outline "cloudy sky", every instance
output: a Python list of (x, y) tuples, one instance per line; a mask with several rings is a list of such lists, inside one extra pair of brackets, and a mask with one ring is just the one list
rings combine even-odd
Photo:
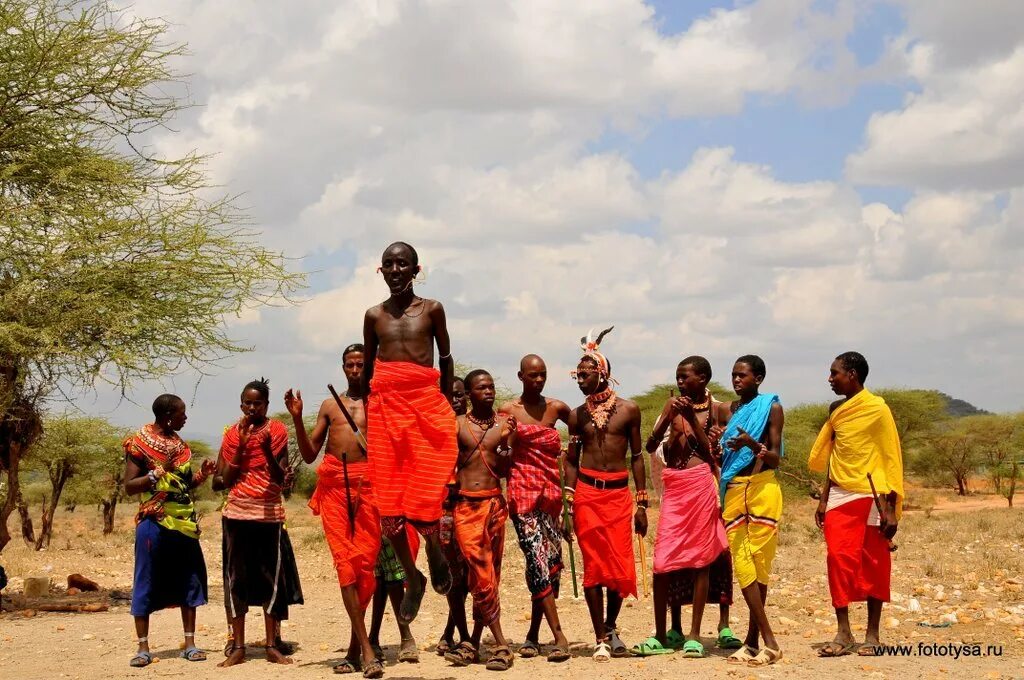
[(537, 351), (549, 361), (549, 393), (578, 404), (579, 394), (568, 376), (587, 328), (616, 325), (605, 346), (627, 395), (672, 377), (677, 360), (691, 352), (706, 355), (722, 379), (738, 354), (757, 352), (768, 362), (767, 386), (789, 404), (828, 399), (828, 361), (840, 351), (858, 348), (872, 363), (872, 385), (934, 387), (998, 412), (1024, 408), (1018, 383), (1024, 358), (1024, 96), (1024, 4), (1018, 0), (762, 1), (746, 2), (603, 0), (553, 3), (543, 0), (374, 0), (270, 2), (135, 1), (133, 12), (167, 19), (173, 39), (189, 43), (191, 56), (181, 61), (196, 107), (150, 144), (170, 156), (194, 149), (217, 154), (208, 168), (214, 181), (241, 194), (266, 243), (284, 251), (312, 275), (306, 301), (295, 308), (262, 310), (231, 321), (235, 337), (256, 347), (204, 380), (184, 374), (162, 385), (141, 384), (131, 396), (142, 408), (102, 393), (85, 397), (81, 407), (131, 425), (146, 419), (148, 402), (166, 386), (189, 400), (191, 435), (210, 435), (237, 416), (238, 390), (255, 375), (270, 377), (276, 408), (285, 386), (299, 386), (314, 405), (340, 377), (339, 350), (360, 338), (363, 310), (387, 296), (376, 270), (383, 247), (397, 238), (413, 242), (429, 275), (420, 293), (445, 303), (457, 361), (490, 369), (510, 384), (522, 354)]

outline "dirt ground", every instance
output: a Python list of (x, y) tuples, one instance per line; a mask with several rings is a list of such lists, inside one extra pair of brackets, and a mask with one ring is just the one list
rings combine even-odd
[[(786, 508), (768, 610), (782, 644), (785, 659), (775, 667), (760, 669), (730, 666), (713, 644), (718, 611), (709, 608), (702, 629), (711, 656), (697, 661), (674, 655), (643, 659), (621, 659), (600, 666), (590, 659), (592, 637), (584, 599), (574, 599), (567, 572), (558, 608), (576, 657), (558, 667), (541, 658), (519, 659), (506, 675), (511, 680), (523, 680), (540, 673), (560, 673), (575, 677), (627, 679), (687, 675), (740, 678), (1024, 677), (1024, 515), (995, 502), (975, 503), (940, 499), (927, 511), (909, 511), (903, 520), (894, 557), (893, 601), (884, 611), (884, 642), (910, 644), (911, 657), (818, 659), (814, 648), (834, 635), (834, 618), (827, 592), (824, 544), (812, 521), (813, 501), (791, 502)], [(98, 513), (89, 507), (58, 515), (52, 548), (36, 553), (16, 539), (0, 556), (11, 579), (0, 616), (0, 677), (17, 679), (157, 677), (220, 678), (308, 678), (329, 676), (349, 631), (330, 558), (318, 522), (299, 501), (290, 504), (288, 524), (297, 555), (306, 604), (293, 610), (283, 636), (300, 644), (292, 666), (271, 666), (251, 647), (249, 662), (233, 669), (216, 668), (225, 636), (218, 513), (211, 511), (203, 520), (203, 543), (209, 571), (211, 604), (199, 610), (198, 644), (210, 651), (210, 660), (192, 664), (177, 657), (182, 631), (176, 610), (154, 614), (149, 640), (159, 662), (143, 670), (128, 668), (134, 649), (134, 632), (126, 601), (109, 598), (110, 610), (99, 613), (49, 613), (23, 607), (39, 607), (20, 596), (26, 575), (48, 574), (53, 577), (52, 601), (63, 597), (66, 574), (79, 572), (99, 582), (107, 590), (131, 591), (133, 533), (130, 506), (123, 509), (114, 535), (100, 536)], [(385, 678), (461, 678), (482, 672), (484, 667), (452, 668), (432, 651), (446, 614), (444, 599), (429, 591), (413, 628), (421, 649), (421, 663), (396, 665), (398, 633), (389, 609), (381, 636), (389, 657)], [(522, 559), (510, 524), (501, 594), (504, 630), (512, 642), (521, 642), (528, 625), (529, 595), (522, 577)], [(642, 641), (653, 628), (652, 602), (644, 597), (627, 603), (619, 619), (622, 637), (629, 646)], [(738, 589), (731, 617), (733, 630), (742, 637), (748, 615)], [(978, 644), (983, 657), (953, 658), (953, 647)], [(866, 610), (859, 604), (851, 610), (856, 630), (862, 636)], [(250, 641), (263, 637), (258, 616), (249, 613)], [(925, 627), (922, 623), (940, 625), (953, 614), (957, 621), (945, 627)], [(989, 652), (988, 645), (1001, 646), (1001, 657)], [(542, 641), (550, 639), (542, 627)]]

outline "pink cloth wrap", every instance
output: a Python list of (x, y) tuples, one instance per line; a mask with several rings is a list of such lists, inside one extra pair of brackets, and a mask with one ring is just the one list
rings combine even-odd
[(729, 545), (719, 511), (716, 479), (707, 465), (703, 464), (689, 469), (665, 469), (663, 473), (664, 489), (654, 550), (654, 574), (667, 573), (682, 569), (702, 568), (710, 565)]

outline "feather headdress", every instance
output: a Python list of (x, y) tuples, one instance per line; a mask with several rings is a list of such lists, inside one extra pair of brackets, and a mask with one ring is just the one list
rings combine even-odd
[(583, 358), (588, 358), (596, 362), (601, 376), (611, 382), (618, 383), (611, 378), (610, 369), (610, 364), (607, 358), (600, 350), (600, 345), (605, 336), (614, 329), (614, 325), (600, 332), (596, 339), (594, 337), (594, 330), (591, 328), (586, 336), (581, 337), (580, 341), (580, 345), (583, 352)]

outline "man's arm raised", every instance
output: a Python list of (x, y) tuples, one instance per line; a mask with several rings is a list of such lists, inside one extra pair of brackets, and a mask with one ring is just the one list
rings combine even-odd
[(441, 375), (440, 389), (449, 402), (451, 402), (454, 377), (454, 363), (451, 352), (451, 345), (446, 323), (446, 318), (443, 306), (440, 302), (435, 301), (429, 313), (433, 324), (433, 331), (439, 355), (439, 368)]
[(302, 417), (303, 403), (300, 390), (294, 392), (290, 389), (285, 392), (284, 399), (286, 407), (292, 417), (296, 435), (296, 442), (303, 460), (307, 464), (313, 463), (318, 455), (324, 443), (330, 422), (326, 412), (326, 402), (321, 407), (311, 435), (307, 435)]

